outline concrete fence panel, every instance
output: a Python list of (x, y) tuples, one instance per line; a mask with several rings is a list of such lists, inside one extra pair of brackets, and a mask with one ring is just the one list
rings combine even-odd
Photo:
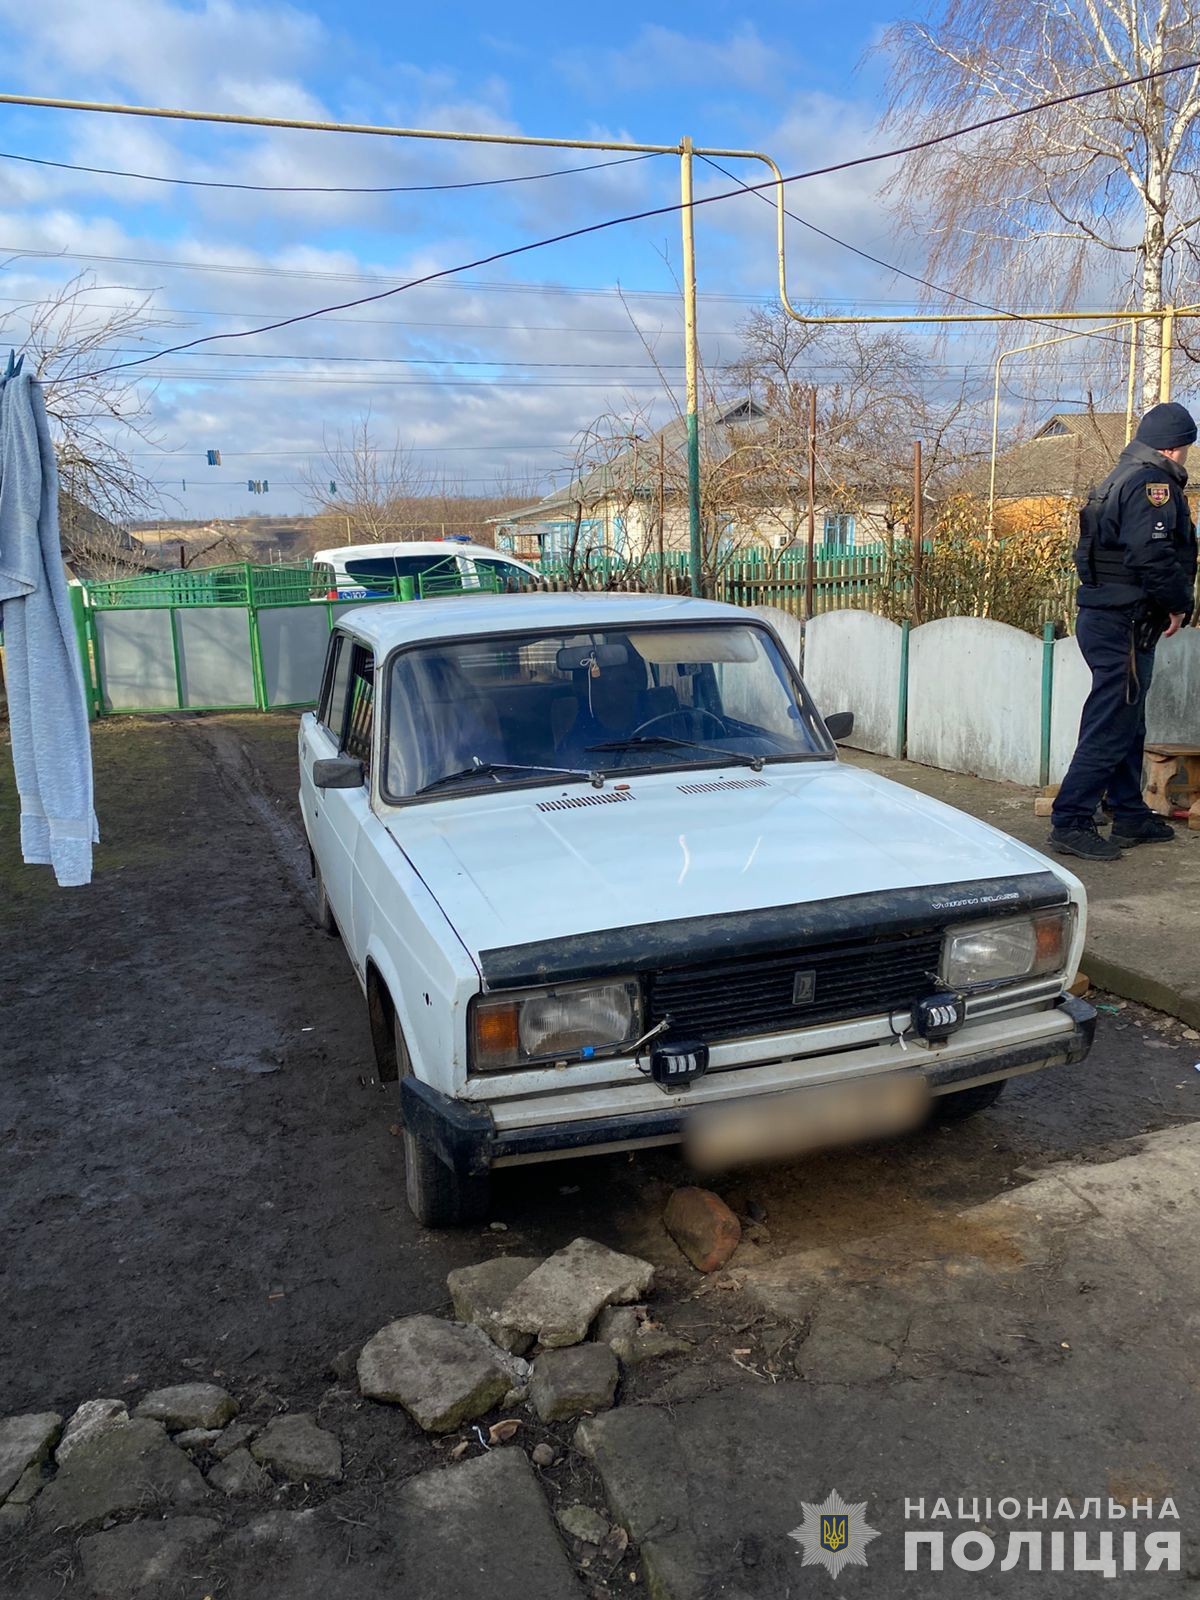
[(1157, 743), (1200, 744), (1200, 629), (1188, 628), (1158, 645), (1153, 681), (1147, 703), (1147, 741)]
[(1049, 782), (1062, 782), (1077, 743), (1081, 711), (1091, 685), (1091, 676), (1074, 636), (1055, 641), (1054, 653)]
[(804, 678), (822, 714), (851, 710), (856, 718), (853, 734), (846, 742), (856, 748), (893, 756), (900, 755), (898, 727), (902, 645), (902, 629), (890, 620), (862, 610), (830, 611), (814, 618), (805, 625)]
[(1026, 784), (1039, 782), (1041, 742), (1042, 641), (1005, 624), (978, 618), (948, 618), (923, 624), (910, 637), (908, 752), (912, 760), (941, 769)]
[(747, 609), (773, 627), (791, 660), (798, 670), (802, 670), (805, 632), (805, 625), (798, 617), (779, 607), (771, 605), (754, 605)]

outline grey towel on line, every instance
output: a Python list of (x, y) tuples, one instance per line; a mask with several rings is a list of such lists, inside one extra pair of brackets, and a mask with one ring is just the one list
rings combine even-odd
[(19, 372), (5, 381), (0, 392), (0, 620), (5, 640), (5, 667), (14, 769), (20, 799), (22, 855), (26, 863), (51, 865), (60, 886), (75, 886), (91, 882), (93, 844), (99, 837), (94, 813), (91, 750), (83, 681), (59, 539), (57, 470), (41, 386), (27, 373)]

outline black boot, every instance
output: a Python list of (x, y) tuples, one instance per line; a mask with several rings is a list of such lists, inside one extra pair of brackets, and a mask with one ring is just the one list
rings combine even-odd
[(1115, 821), (1111, 836), (1114, 843), (1124, 849), (1147, 843), (1162, 843), (1175, 841), (1176, 831), (1165, 819), (1155, 813), (1148, 813), (1143, 819)]
[(1058, 853), (1098, 861), (1109, 861), (1120, 859), (1122, 853), (1119, 844), (1101, 835), (1096, 828), (1094, 823), (1089, 821), (1064, 827), (1053, 827), (1049, 840), (1050, 847)]

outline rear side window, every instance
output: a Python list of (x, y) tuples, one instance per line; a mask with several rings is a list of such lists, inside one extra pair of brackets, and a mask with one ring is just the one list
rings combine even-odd
[(368, 779), (371, 767), (374, 686), (372, 653), (362, 646), (355, 644), (351, 653), (348, 718), (342, 748), (345, 754), (362, 761)]
[(331, 591), (336, 591), (336, 576), (334, 568), (329, 563), (321, 562), (314, 562), (312, 569), (312, 583), (311, 594), (313, 598), (323, 599), (327, 597)]

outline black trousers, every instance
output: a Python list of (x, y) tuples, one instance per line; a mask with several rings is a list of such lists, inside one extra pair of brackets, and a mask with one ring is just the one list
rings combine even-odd
[(1145, 741), (1145, 703), (1152, 679), (1155, 652), (1133, 649), (1133, 608), (1088, 608), (1080, 609), (1076, 632), (1080, 650), (1092, 673), (1092, 687), (1082, 712), (1077, 748), (1053, 807), (1052, 820), (1055, 828), (1070, 828), (1090, 820), (1104, 796), (1117, 820), (1136, 821), (1150, 813), (1142, 797), (1143, 748)]

